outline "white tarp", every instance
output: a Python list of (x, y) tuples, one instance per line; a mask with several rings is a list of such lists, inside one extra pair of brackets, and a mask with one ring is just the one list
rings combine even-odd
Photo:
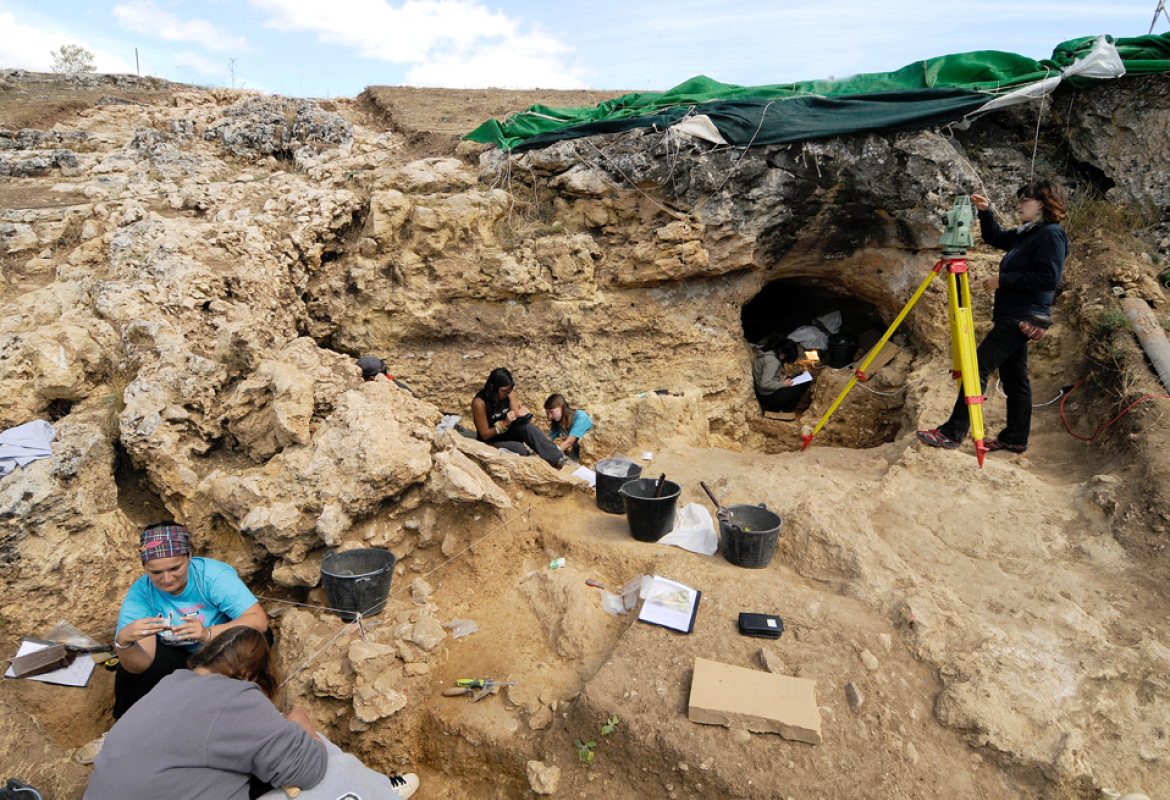
[(42, 420), (36, 420), (0, 432), (0, 477), (6, 476), (18, 466), (22, 467), (35, 460), (52, 457), (50, 444), (55, 438), (55, 430), (49, 422)]
[(726, 141), (709, 117), (705, 115), (689, 115), (671, 127), (672, 131), (709, 141), (716, 144), (727, 145)]
[(1102, 36), (1097, 38), (1090, 52), (1056, 74), (1039, 82), (1002, 95), (987, 103), (965, 118), (965, 122), (988, 112), (1050, 95), (1065, 77), (1080, 77), (1098, 79), (1110, 79), (1122, 77), (1126, 72), (1123, 61), (1114, 45)]

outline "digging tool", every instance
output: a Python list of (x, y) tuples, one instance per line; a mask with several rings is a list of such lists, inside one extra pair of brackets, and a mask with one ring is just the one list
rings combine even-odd
[(722, 522), (729, 525), (733, 525), (734, 513), (722, 505), (704, 481), (700, 481), (700, 485), (709, 497), (717, 509), (717, 518)]
[(502, 682), (484, 679), (458, 679), (455, 686), (460, 687), (474, 689), (488, 689), (500, 686), (511, 686), (518, 685), (517, 682)]
[(656, 487), (655, 491), (654, 498), (659, 498), (664, 485), (666, 476), (665, 473), (662, 473), (659, 478)]

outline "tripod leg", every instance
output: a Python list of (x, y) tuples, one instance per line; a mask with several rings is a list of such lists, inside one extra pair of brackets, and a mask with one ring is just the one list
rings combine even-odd
[(933, 280), (940, 272), (944, 262), (940, 260), (934, 267), (929, 275), (921, 284), (878, 342), (872, 349), (855, 372), (854, 376), (846, 385), (817, 424), (811, 434), (800, 434), (803, 441), (801, 450), (806, 449), (817, 433), (821, 430), (852, 388), (857, 382), (859, 374), (863, 374), (885, 345)]
[[(955, 316), (951, 323), (957, 335), (952, 344), (961, 372), (962, 383), (960, 391), (965, 395), (978, 463), (982, 466), (987, 449), (984, 443), (985, 434), (982, 407), (984, 397), (979, 375), (968, 276), (965, 271), (956, 275), (950, 275), (949, 286), (952, 290), (951, 305)], [(965, 304), (959, 305), (954, 288), (959, 289)]]

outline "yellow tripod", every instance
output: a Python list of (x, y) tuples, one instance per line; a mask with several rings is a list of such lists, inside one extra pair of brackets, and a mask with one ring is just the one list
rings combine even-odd
[(801, 435), (803, 442), (801, 450), (806, 449), (857, 382), (867, 380), (866, 370), (935, 278), (945, 269), (947, 274), (952, 353), (952, 379), (962, 379), (959, 388), (967, 403), (978, 463), (981, 468), (987, 449), (984, 443), (984, 429), (982, 407), (984, 400), (979, 378), (966, 253), (966, 248), (972, 244), (971, 227), (973, 216), (969, 197), (964, 196), (957, 199), (953, 207), (947, 214), (947, 228), (942, 237), (943, 255), (880, 339), (855, 370), (854, 375), (834, 401), (811, 433)]

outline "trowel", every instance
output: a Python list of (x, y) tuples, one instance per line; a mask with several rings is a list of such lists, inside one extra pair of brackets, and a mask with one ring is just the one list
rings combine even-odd
[(717, 509), (717, 517), (721, 523), (725, 524), (735, 530), (740, 530), (739, 526), (734, 522), (734, 513), (722, 505), (704, 481), (700, 481), (700, 485), (709, 497)]

